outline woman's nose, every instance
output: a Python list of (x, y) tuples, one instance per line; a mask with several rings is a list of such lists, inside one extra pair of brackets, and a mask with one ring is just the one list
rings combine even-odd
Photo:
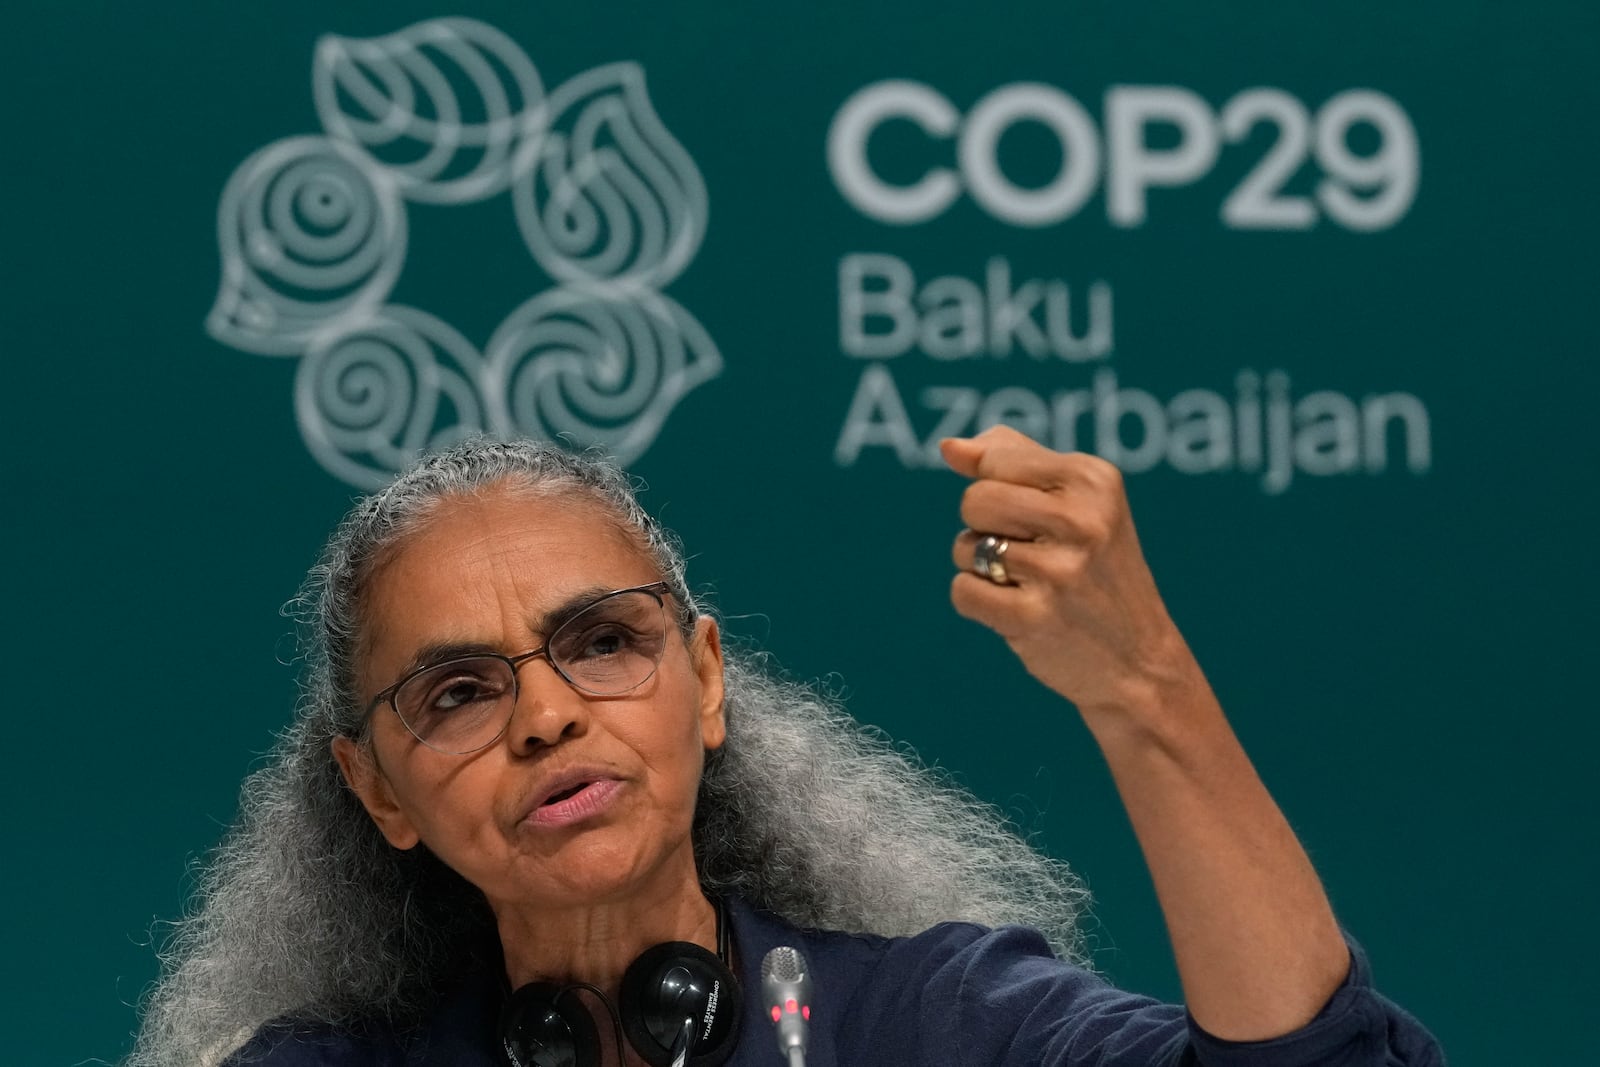
[(564, 739), (581, 735), (586, 728), (589, 716), (588, 702), (554, 667), (545, 656), (540, 656), (518, 665), (517, 695), (507, 733), (509, 742), (519, 754), (527, 754), (543, 746), (553, 745)]

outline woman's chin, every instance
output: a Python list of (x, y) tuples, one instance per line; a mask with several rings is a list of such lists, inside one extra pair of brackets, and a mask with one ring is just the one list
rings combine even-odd
[(647, 843), (598, 829), (575, 835), (552, 856), (544, 855), (519, 865), (512, 898), (524, 903), (536, 900), (546, 907), (563, 908), (616, 903), (641, 894), (659, 899), (685, 886), (699, 885), (691, 850), (687, 846), (664, 853)]

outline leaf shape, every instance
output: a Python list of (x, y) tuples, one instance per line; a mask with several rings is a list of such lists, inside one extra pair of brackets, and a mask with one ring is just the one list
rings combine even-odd
[(360, 39), (328, 35), (318, 41), (313, 60), (313, 89), (319, 117), (328, 135), (352, 146), (389, 174), (405, 197), (421, 202), (455, 204), (485, 199), (505, 189), (515, 176), (517, 166), (532, 159), (546, 119), (542, 81), (530, 59), (508, 35), (484, 23), (463, 17), (423, 21), (383, 37)]
[(299, 365), (295, 385), (295, 411), (305, 444), (326, 470), (352, 484), (370, 489), (382, 486), (424, 451), (443, 447), (484, 430), (483, 406), (476, 387), (483, 371), (483, 359), (463, 336), (438, 318), (405, 306), (385, 306), (368, 319), (340, 333), (320, 336)]
[(518, 224), (533, 256), (553, 277), (565, 282), (607, 283), (621, 290), (663, 287), (686, 267), (702, 242), (709, 207), (703, 180), (693, 161), (657, 118), (646, 90), (642, 68), (632, 63), (616, 63), (593, 69), (561, 85), (549, 98), (550, 126), (538, 143), (525, 149), (531, 163), (519, 166), (511, 191)]
[(640, 456), (656, 438), (664, 421), (683, 395), (721, 373), (721, 355), (703, 328), (686, 310), (664, 296), (648, 292), (621, 299), (601, 290), (568, 286), (543, 292), (514, 311), (498, 329), (487, 347), (482, 391), (493, 429), (552, 439), (567, 434), (579, 448), (600, 444), (624, 465)]
[(263, 354), (298, 355), (312, 336), (349, 317), (359, 317), (385, 300), (398, 276), (404, 257), (407, 229), (400, 200), (389, 183), (366, 172), (333, 142), (321, 137), (297, 137), (276, 142), (253, 154), (235, 170), (224, 190), (218, 209), (218, 237), (223, 269), (219, 292), (206, 324), (211, 336), (232, 347)]

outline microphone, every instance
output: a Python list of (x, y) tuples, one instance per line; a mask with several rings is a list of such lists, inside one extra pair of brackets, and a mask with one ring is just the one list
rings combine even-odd
[(812, 983), (804, 957), (793, 947), (779, 946), (766, 953), (762, 965), (762, 985), (768, 1013), (776, 1026), (780, 1052), (786, 1056), (789, 1067), (804, 1067), (808, 1025), (812, 992)]

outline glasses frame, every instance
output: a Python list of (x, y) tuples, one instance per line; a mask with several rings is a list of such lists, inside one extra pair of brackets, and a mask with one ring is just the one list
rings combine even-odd
[[(369, 718), (379, 705), (386, 703), (409, 733), (424, 746), (447, 755), (469, 755), (492, 746), (503, 737), (515, 713), (516, 704), (520, 697), (520, 666), (528, 661), (542, 656), (559, 677), (574, 689), (589, 696), (606, 698), (623, 696), (636, 690), (656, 675), (660, 665), (659, 658), (651, 672), (629, 689), (611, 693), (600, 693), (578, 684), (548, 653), (553, 639), (572, 621), (601, 604), (616, 597), (636, 593), (648, 593), (655, 599), (662, 611), (663, 639), (672, 627), (667, 616), (665, 598), (674, 594), (671, 584), (663, 580), (652, 583), (610, 591), (597, 597), (555, 628), (543, 645), (530, 651), (509, 655), (493, 652), (473, 653), (419, 666), (376, 694), (368, 703), (365, 714)], [(477, 747), (458, 751), (440, 748), (421, 737), (400, 712), (395, 699), (399, 690), (416, 677), (452, 663), (485, 658), (497, 659), (509, 665), (512, 681), (512, 696), (505, 719), (494, 736)]]

